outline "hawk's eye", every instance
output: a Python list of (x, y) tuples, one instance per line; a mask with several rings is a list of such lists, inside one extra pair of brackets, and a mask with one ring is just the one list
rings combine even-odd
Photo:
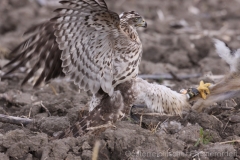
[(137, 22), (139, 18), (134, 18), (134, 21)]

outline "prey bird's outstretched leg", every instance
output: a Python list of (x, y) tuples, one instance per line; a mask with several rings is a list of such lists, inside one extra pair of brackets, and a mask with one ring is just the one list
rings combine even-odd
[(190, 107), (187, 96), (184, 94), (179, 93), (175, 91), (174, 91), (167, 87), (162, 85), (150, 83), (140, 78), (136, 78), (133, 82), (133, 88), (135, 92), (135, 99), (134, 104), (143, 104), (147, 105), (147, 107), (153, 111), (163, 114), (174, 115), (181, 115), (183, 110), (186, 109), (188, 110)]
[(146, 104), (148, 108), (152, 110), (163, 114), (176, 115), (181, 115), (183, 109), (189, 109), (188, 99), (186, 95), (177, 92), (170, 89), (165, 86), (150, 83), (140, 78), (135, 78), (117, 86), (112, 96), (107, 95), (109, 94), (104, 94), (102, 99), (100, 103), (91, 111), (89, 113), (86, 117), (81, 119), (77, 122), (71, 127), (63, 134), (58, 138), (65, 138), (63, 137), (73, 136), (75, 137), (80, 136), (92, 129), (96, 129), (103, 128), (111, 126), (117, 121), (122, 119), (126, 115), (130, 115), (130, 111), (132, 106), (138, 104)]
[(183, 89), (180, 91), (182, 94), (186, 94), (186, 96), (187, 96), (189, 100), (191, 100), (198, 96), (199, 94), (201, 98), (205, 100), (210, 93), (210, 87), (211, 83), (205, 83), (202, 81), (200, 81), (200, 83), (198, 87), (196, 88), (192, 88), (186, 89), (188, 90)]
[(116, 87), (116, 88), (112, 96), (109, 96), (109, 95), (105, 93), (100, 103), (91, 111), (89, 113), (86, 117), (82, 118), (61, 135), (57, 138), (71, 137), (75, 137), (80, 136), (86, 133), (90, 130), (94, 130), (98, 129), (105, 128), (112, 126), (117, 120), (121, 120), (125, 114), (130, 114), (130, 110), (132, 105), (134, 101), (133, 97), (132, 97), (127, 94), (124, 93), (127, 92), (130, 94), (133, 94), (131, 89), (132, 85), (132, 84), (131, 80), (127, 82), (122, 84)]

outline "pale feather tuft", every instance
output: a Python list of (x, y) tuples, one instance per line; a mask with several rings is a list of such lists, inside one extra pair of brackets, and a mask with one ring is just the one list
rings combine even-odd
[(237, 52), (236, 51), (231, 50), (227, 45), (226, 43), (218, 39), (213, 39), (215, 46), (217, 54), (227, 63), (228, 63), (230, 67), (230, 71), (232, 72), (236, 72), (237, 70), (237, 64), (238, 66), (237, 61), (238, 63), (237, 56), (240, 54), (238, 53), (236, 53), (239, 52), (238, 49)]

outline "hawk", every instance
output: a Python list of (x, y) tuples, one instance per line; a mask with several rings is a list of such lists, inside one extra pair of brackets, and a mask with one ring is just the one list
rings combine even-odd
[(29, 61), (35, 60), (35, 64), (22, 82), (24, 85), (40, 68), (44, 68), (34, 86), (38, 86), (43, 81), (47, 82), (52, 79), (62, 75), (69, 76), (79, 88), (86, 91), (90, 90), (94, 97), (91, 104), (91, 109), (98, 104), (97, 95), (101, 95), (103, 92), (112, 95), (114, 88), (119, 84), (129, 80), (137, 76), (138, 72), (138, 66), (140, 62), (142, 54), (142, 45), (136, 29), (139, 27), (148, 27), (146, 22), (136, 11), (125, 12), (119, 15), (109, 10), (106, 4), (103, 0), (73, 0), (71, 1), (59, 1), (67, 7), (55, 10), (57, 16), (45, 23), (31, 27), (25, 34), (32, 34), (29, 38), (15, 49), (11, 52), (17, 56), (4, 67), (8, 69), (6, 75), (24, 65)]

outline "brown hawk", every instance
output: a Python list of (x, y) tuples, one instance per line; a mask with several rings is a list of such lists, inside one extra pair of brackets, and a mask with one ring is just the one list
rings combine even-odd
[[(146, 27), (147, 23), (139, 14), (133, 11), (121, 13), (120, 17), (117, 13), (108, 10), (106, 3), (102, 0), (74, 0), (70, 1), (59, 1), (67, 7), (55, 10), (57, 16), (49, 21), (40, 25), (34, 26), (28, 30), (25, 34), (32, 33), (31, 37), (17, 47), (12, 52), (17, 56), (5, 66), (8, 70), (6, 75), (29, 62), (27, 61), (35, 60), (35, 64), (22, 82), (22, 84), (26, 83), (40, 68), (44, 68), (35, 84), (36, 87), (43, 81), (47, 82), (51, 79), (64, 74), (71, 77), (75, 84), (86, 91), (90, 90), (94, 95), (100, 91), (112, 95), (115, 86), (121, 83), (136, 77), (138, 73), (138, 67), (142, 53), (142, 45), (136, 30), (139, 27)], [(98, 102), (93, 97), (92, 105), (96, 106)]]

